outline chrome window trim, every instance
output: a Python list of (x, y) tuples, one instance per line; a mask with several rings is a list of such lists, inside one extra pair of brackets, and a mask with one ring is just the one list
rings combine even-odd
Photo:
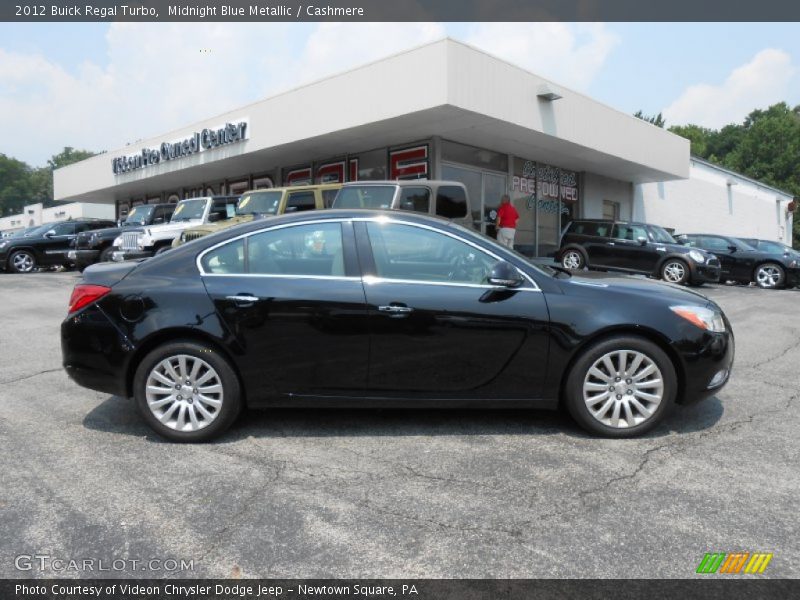
[(518, 268), (517, 269), (532, 287), (507, 288), (485, 284), (474, 284), (455, 282), (435, 282), (420, 280), (402, 280), (383, 278), (370, 275), (359, 277), (325, 276), (245, 273), (239, 274), (206, 273), (203, 269), (201, 261), (206, 254), (220, 247), (254, 235), (285, 228), (326, 223), (363, 222), (391, 223), (411, 226), (431, 231), (445, 235), (470, 246), (481, 252), (487, 254), (496, 260), (505, 260), (495, 253), (482, 247), (475, 243), (460, 236), (456, 233), (447, 231), (428, 225), (400, 219), (387, 215), (381, 215), (372, 217), (342, 217), (293, 222), (274, 225), (253, 231), (241, 234), (233, 238), (229, 238), (206, 249), (197, 256), (195, 263), (201, 277), (213, 276), (214, 277), (223, 276), (316, 279), (343, 280), (359, 280), (365, 283), (369, 280), (373, 282), (391, 282), (432, 285), (445, 285), (463, 287), (475, 287), (483, 289), (523, 291), (534, 291), (541, 292), (541, 289), (529, 275)]
[(362, 278), (363, 283), (366, 285), (383, 284), (387, 283), (440, 286), (451, 287), (459, 287), (481, 289), (496, 291), (531, 292), (541, 292), (539, 288), (522, 287), (514, 288), (484, 284), (465, 283), (461, 282), (435, 281), (419, 280), (395, 279), (385, 278), (367, 275)]

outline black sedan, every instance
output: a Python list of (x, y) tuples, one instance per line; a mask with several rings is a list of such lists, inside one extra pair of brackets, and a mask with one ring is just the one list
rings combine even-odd
[(744, 284), (755, 283), (762, 288), (771, 289), (800, 285), (800, 260), (781, 251), (776, 252), (757, 249), (737, 238), (715, 234), (695, 233), (688, 233), (675, 236), (678, 241), (714, 254), (719, 258), (721, 265), (721, 281), (733, 281)]
[(83, 282), (75, 287), (61, 332), (64, 368), (75, 381), (88, 388), (135, 399), (144, 418), (157, 433), (176, 441), (204, 441), (223, 433), (245, 406), (525, 407), (555, 408), (562, 402), (583, 427), (606, 437), (628, 437), (644, 433), (662, 420), (674, 403), (692, 402), (715, 393), (728, 381), (735, 349), (730, 324), (718, 306), (700, 294), (675, 286), (621, 275), (577, 274), (538, 266), (480, 234), (438, 218), (403, 212), (331, 210), (290, 215), (241, 225), (205, 237), (146, 261), (95, 265), (85, 270)]

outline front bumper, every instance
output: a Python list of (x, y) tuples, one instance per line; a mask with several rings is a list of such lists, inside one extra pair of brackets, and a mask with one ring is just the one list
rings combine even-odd
[(693, 283), (715, 283), (719, 282), (721, 274), (721, 267), (719, 264), (713, 265), (690, 262), (690, 278)]
[(679, 400), (680, 404), (691, 404), (713, 395), (723, 388), (729, 379), (733, 365), (735, 352), (735, 344), (734, 337), (726, 318), (726, 325), (727, 331), (722, 333), (707, 333), (701, 345), (693, 352), (682, 352), (685, 373), (684, 392)]
[(131, 251), (119, 250), (112, 253), (112, 261), (119, 262), (130, 260), (134, 260), (151, 257), (155, 254), (150, 250), (145, 250)]

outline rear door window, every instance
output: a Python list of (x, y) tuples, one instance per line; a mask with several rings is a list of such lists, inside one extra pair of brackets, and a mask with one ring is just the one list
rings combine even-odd
[(618, 224), (614, 226), (613, 238), (623, 240), (636, 241), (641, 237), (648, 239), (648, 234), (646, 228), (640, 225), (626, 224)]
[(608, 237), (612, 226), (610, 223), (594, 222), (573, 222), (569, 230), (569, 233), (594, 237)]
[(313, 191), (301, 191), (289, 193), (286, 206), (286, 213), (313, 210), (316, 208), (315, 197)]
[(400, 189), (400, 196), (399, 209), (425, 213), (429, 213), (430, 201), (430, 190), (426, 187), (405, 187)]
[(436, 215), (448, 218), (461, 218), (467, 216), (467, 198), (464, 188), (457, 186), (440, 186), (437, 192), (436, 205)]

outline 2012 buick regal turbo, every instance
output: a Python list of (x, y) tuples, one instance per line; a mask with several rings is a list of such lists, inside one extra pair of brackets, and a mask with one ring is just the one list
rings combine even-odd
[(728, 380), (734, 356), (734, 339), (728, 320), (718, 306), (697, 292), (655, 281), (603, 274), (576, 274), (538, 266), (484, 236), (444, 220), (406, 212), (328, 210), (255, 221), (210, 235), (145, 261), (91, 266), (74, 290), (62, 329), (63, 367), (76, 382), (91, 389), (135, 399), (145, 421), (159, 434), (175, 441), (203, 441), (221, 435), (245, 407), (287, 406), (502, 407), (566, 408), (581, 426), (604, 437), (627, 437), (642, 434), (661, 422), (673, 405), (689, 403), (716, 393)]

